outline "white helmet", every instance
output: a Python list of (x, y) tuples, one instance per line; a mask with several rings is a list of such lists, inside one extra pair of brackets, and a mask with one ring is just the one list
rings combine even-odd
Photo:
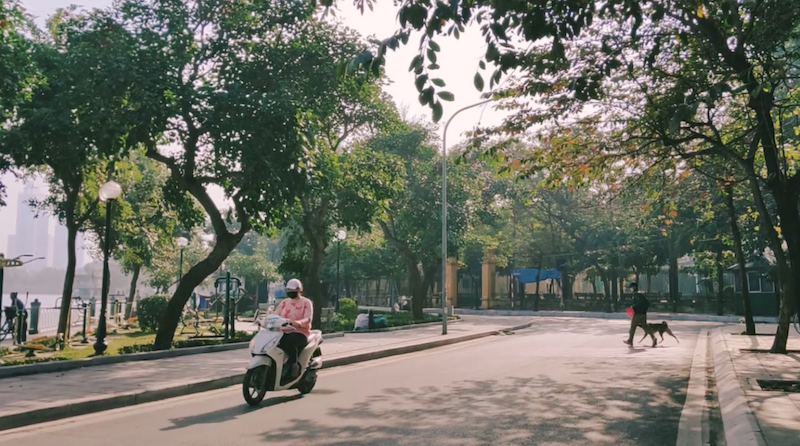
[(303, 286), (301, 282), (297, 279), (293, 278), (288, 281), (285, 287), (285, 288), (287, 292), (298, 291), (303, 291)]

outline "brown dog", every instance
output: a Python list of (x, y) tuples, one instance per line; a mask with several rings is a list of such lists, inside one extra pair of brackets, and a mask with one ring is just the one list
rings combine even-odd
[[(667, 321), (663, 321), (660, 323), (648, 323), (651, 332), (658, 332), (661, 338), (662, 344), (664, 340), (663, 334), (666, 333), (674, 338), (679, 342), (678, 338), (674, 335), (668, 326)], [(647, 332), (639, 342), (640, 344), (647, 336)]]

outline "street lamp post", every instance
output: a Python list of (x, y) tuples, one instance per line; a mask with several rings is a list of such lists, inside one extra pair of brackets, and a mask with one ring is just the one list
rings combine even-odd
[(103, 355), (107, 348), (107, 344), (105, 339), (107, 334), (106, 319), (107, 303), (110, 283), (109, 262), (111, 239), (111, 219), (113, 203), (122, 193), (121, 186), (117, 183), (113, 181), (108, 181), (99, 189), (99, 199), (106, 203), (106, 217), (105, 228), (104, 249), (103, 270), (101, 294), (101, 306), (98, 327), (96, 334), (96, 341), (94, 345), (95, 355)]
[(337, 231), (336, 237), (337, 243), (337, 274), (336, 287), (337, 285), (336, 294), (335, 311), (338, 312), (339, 310), (340, 288), (340, 249), (341, 241), (345, 240), (346, 236), (346, 231), (342, 229), (342, 230)]
[(457, 115), (466, 110), (486, 104), (494, 100), (493, 98), (484, 100), (462, 108), (456, 111), (448, 120), (444, 128), (443, 134), (442, 153), (442, 236), (442, 289), (441, 303), (442, 313), (442, 335), (447, 335), (447, 320), (448, 316), (447, 305), (447, 191), (447, 185), (446, 174), (447, 168), (446, 164), (447, 158), (447, 145), (446, 140), (447, 134), (447, 130), (451, 122)]
[(179, 276), (178, 281), (182, 280), (182, 267), (183, 261), (184, 249), (188, 244), (188, 240), (184, 237), (179, 237), (177, 240), (177, 244), (180, 248), (179, 274)]

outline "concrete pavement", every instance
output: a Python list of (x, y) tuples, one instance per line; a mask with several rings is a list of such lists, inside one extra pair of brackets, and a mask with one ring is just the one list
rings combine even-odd
[[(229, 386), (240, 380), (250, 354), (245, 350), (227, 351), (172, 358), (102, 365), (54, 373), (46, 373), (16, 378), (0, 378), (0, 430), (56, 419), (136, 404)], [(400, 354), (420, 348), (428, 348), (442, 342), (456, 341), (481, 335), (489, 335), (494, 331), (526, 323), (528, 318), (473, 318), (449, 328), (448, 336), (442, 337), (440, 327), (428, 327), (411, 330), (353, 335), (325, 340), (322, 346), (324, 361), (328, 366), (363, 361), (391, 354)]]
[(540, 318), (532, 329), (404, 356), (322, 371), (315, 391), (301, 398), (295, 391), (272, 394), (258, 409), (246, 408), (239, 387), (40, 425), (0, 434), (0, 445), (31, 446), (54, 443), (64, 446), (106, 446), (110, 440), (118, 446), (189, 444), (193, 446), (284, 445), (554, 445), (675, 446), (698, 333), (710, 325), (686, 321), (670, 324), (681, 344), (669, 339), (655, 350), (638, 343), (633, 349), (621, 344), (627, 330), (627, 321), (592, 322), (585, 320)]
[[(766, 353), (772, 345), (773, 336), (741, 336), (724, 327), (714, 331), (713, 344), (716, 378), (720, 396), (720, 407), (725, 428), (727, 446), (795, 446), (800, 444), (800, 393), (763, 390), (760, 380), (773, 380), (800, 381), (800, 336), (791, 328), (788, 346), (790, 352), (787, 356)], [(774, 335), (775, 327), (759, 327), (758, 333)]]

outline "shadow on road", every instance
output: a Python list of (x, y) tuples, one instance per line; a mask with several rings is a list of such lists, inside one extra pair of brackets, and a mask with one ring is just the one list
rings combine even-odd
[(685, 397), (687, 378), (679, 375), (655, 377), (654, 370), (630, 368), (620, 372), (614, 379), (593, 379), (598, 372), (591, 370), (571, 370), (572, 379), (562, 382), (543, 376), (484, 381), (462, 381), (440, 388), (431, 386), (416, 390), (408, 388), (386, 388), (382, 392), (350, 407), (331, 408), (328, 413), (330, 424), (310, 419), (294, 419), (283, 427), (263, 434), (264, 441), (273, 444), (340, 445), (539, 445), (577, 445), (598, 444), (620, 446), (674, 446), (677, 438), (677, 428)]
[(160, 430), (168, 431), (186, 428), (200, 424), (211, 424), (224, 423), (246, 414), (273, 406), (297, 400), (304, 396), (298, 395), (275, 397), (264, 400), (258, 407), (250, 407), (243, 402), (243, 404), (215, 411), (194, 416), (174, 419), (170, 420), (173, 425)]
[[(583, 318), (546, 318), (534, 317), (529, 319), (532, 323), (531, 328), (516, 332), (520, 335), (559, 334), (604, 336), (617, 333), (622, 338), (627, 338), (630, 325), (630, 320), (614, 320)], [(710, 322), (682, 321), (667, 321), (670, 327), (679, 339), (684, 339), (696, 336), (698, 328), (716, 327), (722, 324)], [(644, 332), (641, 328), (636, 330), (636, 339), (638, 340)], [(470, 323), (481, 324), (491, 321), (481, 320), (476, 322), (470, 321)], [(658, 320), (649, 322), (662, 322)], [(668, 340), (675, 343), (674, 339)]]

